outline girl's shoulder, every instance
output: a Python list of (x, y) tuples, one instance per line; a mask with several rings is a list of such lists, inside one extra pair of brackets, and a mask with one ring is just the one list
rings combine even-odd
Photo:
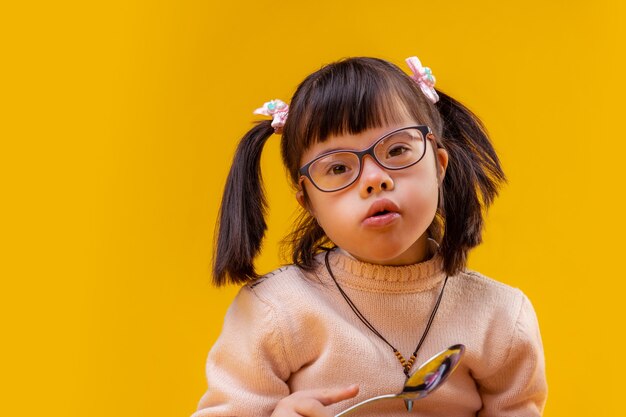
[(288, 309), (297, 306), (301, 307), (309, 301), (323, 296), (325, 285), (316, 276), (314, 272), (308, 272), (295, 265), (286, 265), (272, 271), (245, 285), (240, 291), (248, 292), (261, 302), (270, 306), (276, 309)]
[(481, 293), (492, 294), (498, 294), (504, 296), (518, 297), (523, 292), (518, 288), (517, 288), (472, 269), (465, 268), (459, 275), (460, 278), (459, 283), (471, 291), (480, 291)]
[(515, 323), (521, 314), (526, 310), (533, 310), (532, 304), (527, 296), (522, 290), (490, 277), (477, 271), (466, 268), (451, 280), (450, 292), (456, 295), (457, 299), (470, 308), (480, 311), (485, 314), (498, 316), (505, 321), (510, 320)]
[(300, 285), (304, 274), (302, 270), (295, 265), (284, 265), (250, 282), (243, 287), (258, 293), (263, 293), (277, 289), (276, 287), (282, 288), (286, 285)]

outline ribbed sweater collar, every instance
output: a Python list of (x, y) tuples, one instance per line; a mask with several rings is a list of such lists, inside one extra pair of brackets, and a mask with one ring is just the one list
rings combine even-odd
[[(359, 261), (341, 250), (335, 249), (330, 253), (329, 260), (333, 274), (341, 285), (366, 291), (401, 293), (426, 291), (438, 285), (446, 276), (443, 266), (443, 258), (439, 251), (428, 260), (411, 265), (399, 266), (378, 265)], [(326, 272), (324, 261), (325, 254), (319, 254), (322, 265), (322, 271)]]

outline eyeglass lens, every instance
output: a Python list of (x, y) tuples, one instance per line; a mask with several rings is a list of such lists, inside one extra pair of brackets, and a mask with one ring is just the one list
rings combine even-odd
[[(425, 140), (419, 129), (411, 128), (396, 132), (383, 138), (374, 145), (373, 152), (376, 160), (382, 167), (395, 170), (404, 168), (414, 164), (421, 159), (425, 152)], [(358, 178), (361, 168), (361, 158), (356, 153), (348, 151), (338, 151), (322, 157), (310, 165), (308, 172), (315, 185), (324, 191), (333, 191), (347, 186)]]

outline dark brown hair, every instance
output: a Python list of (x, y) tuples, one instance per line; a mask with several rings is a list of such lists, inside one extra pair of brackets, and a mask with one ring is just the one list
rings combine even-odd
[[(427, 124), (434, 133), (439, 148), (446, 148), (450, 161), (439, 194), (439, 207), (428, 232), (431, 237), (440, 243), (446, 274), (453, 275), (466, 267), (468, 251), (481, 243), (484, 213), (497, 195), (499, 186), (507, 180), (481, 120), (462, 104), (437, 89), (440, 99), (435, 105), (427, 99), (415, 82), (394, 64), (375, 58), (359, 57), (346, 59), (327, 65), (307, 77), (298, 87), (290, 103), (289, 114), (282, 133), (281, 149), (283, 161), (295, 188), (298, 182), (301, 155), (314, 143), (323, 142), (334, 135), (353, 134), (398, 122), (407, 115), (420, 124)], [(226, 184), (218, 222), (214, 259), (214, 283), (219, 286), (228, 283), (243, 283), (258, 278), (253, 262), (260, 250), (262, 240), (267, 227), (264, 219), (267, 207), (264, 196), (260, 168), (260, 156), (264, 144), (274, 131), (268, 120), (258, 123), (240, 140)], [(323, 230), (306, 211), (302, 210), (292, 232), (285, 240), (291, 249), (292, 262), (307, 271), (315, 267), (314, 256), (330, 241)]]

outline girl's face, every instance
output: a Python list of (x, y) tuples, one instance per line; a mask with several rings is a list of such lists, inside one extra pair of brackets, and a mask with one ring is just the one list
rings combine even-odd
[[(301, 183), (309, 196), (306, 202), (303, 192), (299, 191), (296, 196), (299, 203), (313, 215), (328, 237), (338, 246), (360, 260), (374, 264), (405, 265), (423, 261), (427, 255), (427, 230), (434, 218), (437, 209), (439, 184), (443, 179), (448, 161), (448, 153), (443, 149), (436, 149), (434, 138), (430, 134), (426, 141), (426, 154), (417, 164), (400, 170), (389, 170), (382, 167), (369, 154), (363, 157), (360, 177), (351, 185), (339, 191), (329, 192), (320, 191), (306, 177)], [(339, 149), (356, 151), (366, 149), (382, 136), (395, 129), (419, 124), (406, 117), (403, 123), (370, 129), (355, 135), (332, 136), (322, 143), (316, 143), (305, 151), (300, 162), (302, 166), (323, 153)], [(372, 215), (373, 211), (384, 210), (382, 215)], [(437, 176), (437, 164), (442, 172)]]

